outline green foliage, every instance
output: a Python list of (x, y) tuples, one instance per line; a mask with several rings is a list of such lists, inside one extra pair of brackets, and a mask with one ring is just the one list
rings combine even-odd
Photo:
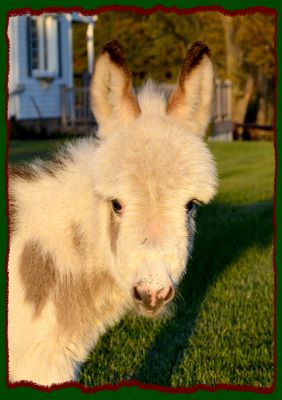
[(128, 62), (131, 67), (135, 84), (139, 85), (145, 77), (151, 77), (158, 80), (171, 82), (176, 80), (181, 62), (187, 46), (193, 39), (192, 35), (193, 27), (191, 16), (186, 16), (181, 19), (175, 14), (165, 14), (158, 12), (147, 16), (130, 13), (110, 13), (100, 14), (96, 27), (96, 48), (98, 52), (103, 47), (104, 43), (115, 38), (122, 43), (126, 51), (128, 58)]
[(87, 28), (86, 24), (78, 23), (73, 23), (72, 27), (73, 33), (73, 69), (75, 74), (80, 73), (87, 71), (88, 67), (87, 57), (86, 36), (86, 32)]
[(148, 15), (143, 15), (131, 13), (123, 13), (109, 12), (100, 14), (96, 26), (95, 34), (96, 54), (99, 54), (104, 44), (112, 39), (116, 39), (122, 43), (126, 51), (129, 64), (133, 72), (133, 77), (135, 84), (139, 85), (145, 77), (151, 77), (156, 80), (170, 82), (175, 82), (177, 78), (183, 58), (184, 58), (188, 45), (197, 40), (201, 40), (207, 42), (211, 48), (215, 60), (221, 75), (224, 67), (224, 44), (222, 43), (223, 29), (219, 19), (219, 13), (202, 13), (180, 16), (173, 13), (166, 13), (158, 12)]
[(274, 56), (275, 49), (274, 44), (274, 37), (275, 21), (273, 16), (267, 16), (261, 13), (257, 13), (246, 16), (238, 16), (236, 22), (236, 40), (240, 47), (241, 57), (244, 61), (244, 68), (254, 70), (263, 74), (268, 78), (272, 78), (274, 74), (275, 61)]
[[(146, 75), (156, 71), (161, 74), (164, 79), (176, 79), (179, 65), (183, 58), (188, 45), (195, 40), (201, 40), (207, 42), (211, 49), (214, 58), (218, 67), (219, 73), (223, 75), (226, 70), (226, 53), (224, 37), (224, 24), (229, 18), (217, 12), (204, 12), (187, 15), (179, 15), (172, 13), (157, 12), (147, 15), (125, 12), (104, 12), (99, 15), (95, 30), (95, 50), (98, 55), (104, 44), (113, 39), (119, 40), (126, 49), (129, 61), (135, 74), (141, 79)], [(274, 34), (275, 24), (274, 17), (260, 13), (231, 17), (233, 26), (234, 41), (238, 49), (237, 58), (244, 61), (244, 69), (258, 69), (269, 77), (274, 75)], [(82, 24), (74, 24), (74, 53), (76, 53), (76, 61), (75, 71), (80, 71), (82, 63), (86, 69), (86, 27)], [(157, 71), (161, 68), (165, 71)]]

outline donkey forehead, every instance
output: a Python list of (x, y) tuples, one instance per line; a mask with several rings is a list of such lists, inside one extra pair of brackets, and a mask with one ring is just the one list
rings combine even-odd
[(191, 166), (202, 162), (202, 156), (206, 157), (206, 151), (205, 146), (199, 137), (187, 133), (187, 127), (184, 127), (172, 121), (170, 117), (151, 115), (145, 115), (137, 119), (120, 130), (109, 141), (109, 147), (110, 151), (115, 151), (119, 154), (119, 158), (125, 168), (128, 166), (138, 169), (145, 173), (153, 171), (163, 173), (168, 173), (168, 169), (176, 176), (181, 174)]
[(104, 145), (100, 152), (100, 166), (99, 170), (100, 184), (107, 191), (112, 191), (110, 195), (114, 195), (113, 191), (120, 193), (143, 193), (143, 195), (163, 196), (167, 197), (182, 193), (187, 199), (194, 195), (204, 202), (209, 194), (200, 192), (207, 191), (213, 191), (212, 187), (215, 185), (215, 174), (214, 165), (209, 152), (204, 144), (199, 138), (189, 134), (181, 127), (175, 127), (168, 122), (153, 118), (151, 121), (146, 119), (138, 121), (117, 133), (105, 141)]

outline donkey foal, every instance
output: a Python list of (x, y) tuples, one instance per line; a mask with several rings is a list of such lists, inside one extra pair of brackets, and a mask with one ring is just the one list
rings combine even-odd
[(152, 316), (162, 313), (173, 298), (178, 283), (185, 270), (192, 244), (194, 229), (193, 219), (196, 202), (206, 203), (214, 196), (216, 189), (216, 172), (213, 160), (202, 139), (209, 121), (213, 86), (213, 69), (208, 47), (200, 42), (193, 43), (184, 60), (176, 87), (171, 94), (149, 81), (135, 96), (122, 47), (115, 41), (107, 44), (97, 61), (91, 85), (92, 107), (99, 125), (98, 139), (88, 138), (67, 146), (50, 162), (37, 161), (27, 166), (10, 168), (9, 181), (10, 245), (9, 264), (8, 340), (9, 356), (9, 377), (11, 382), (23, 380), (49, 386), (76, 379), (77, 371), (100, 336), (129, 310), (133, 308), (141, 315)]

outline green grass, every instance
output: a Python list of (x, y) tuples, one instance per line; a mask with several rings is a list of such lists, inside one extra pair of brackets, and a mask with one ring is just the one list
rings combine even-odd
[[(210, 147), (216, 159), (220, 177), (219, 193), (212, 204), (199, 208), (195, 246), (187, 273), (181, 284), (173, 316), (166, 320), (149, 320), (134, 316), (127, 317), (100, 339), (81, 371), (80, 382), (89, 386), (117, 383), (122, 380), (137, 379), (141, 382), (176, 387), (190, 387), (199, 383), (210, 385), (220, 384), (251, 385), (258, 387), (270, 387), (274, 380), (273, 347), (274, 278), (272, 260), (272, 243), (273, 237), (272, 214), (274, 178), (274, 144), (267, 142), (238, 142), (234, 143), (209, 143)], [(28, 143), (11, 142), (10, 161), (19, 161), (34, 152), (45, 155), (44, 143)]]
[(36, 157), (40, 157), (45, 159), (55, 150), (62, 144), (64, 143), (65, 139), (47, 139), (45, 140), (11, 140), (9, 148), (9, 162), (14, 163), (20, 163), (24, 161), (30, 161)]

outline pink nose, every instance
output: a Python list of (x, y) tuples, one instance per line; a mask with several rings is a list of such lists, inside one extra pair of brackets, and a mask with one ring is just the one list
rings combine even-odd
[(141, 304), (147, 309), (153, 311), (157, 310), (162, 306), (168, 303), (173, 299), (175, 292), (174, 288), (169, 284), (166, 285), (160, 289), (157, 289), (148, 284), (138, 283), (133, 286), (132, 295), (133, 298), (136, 303)]

